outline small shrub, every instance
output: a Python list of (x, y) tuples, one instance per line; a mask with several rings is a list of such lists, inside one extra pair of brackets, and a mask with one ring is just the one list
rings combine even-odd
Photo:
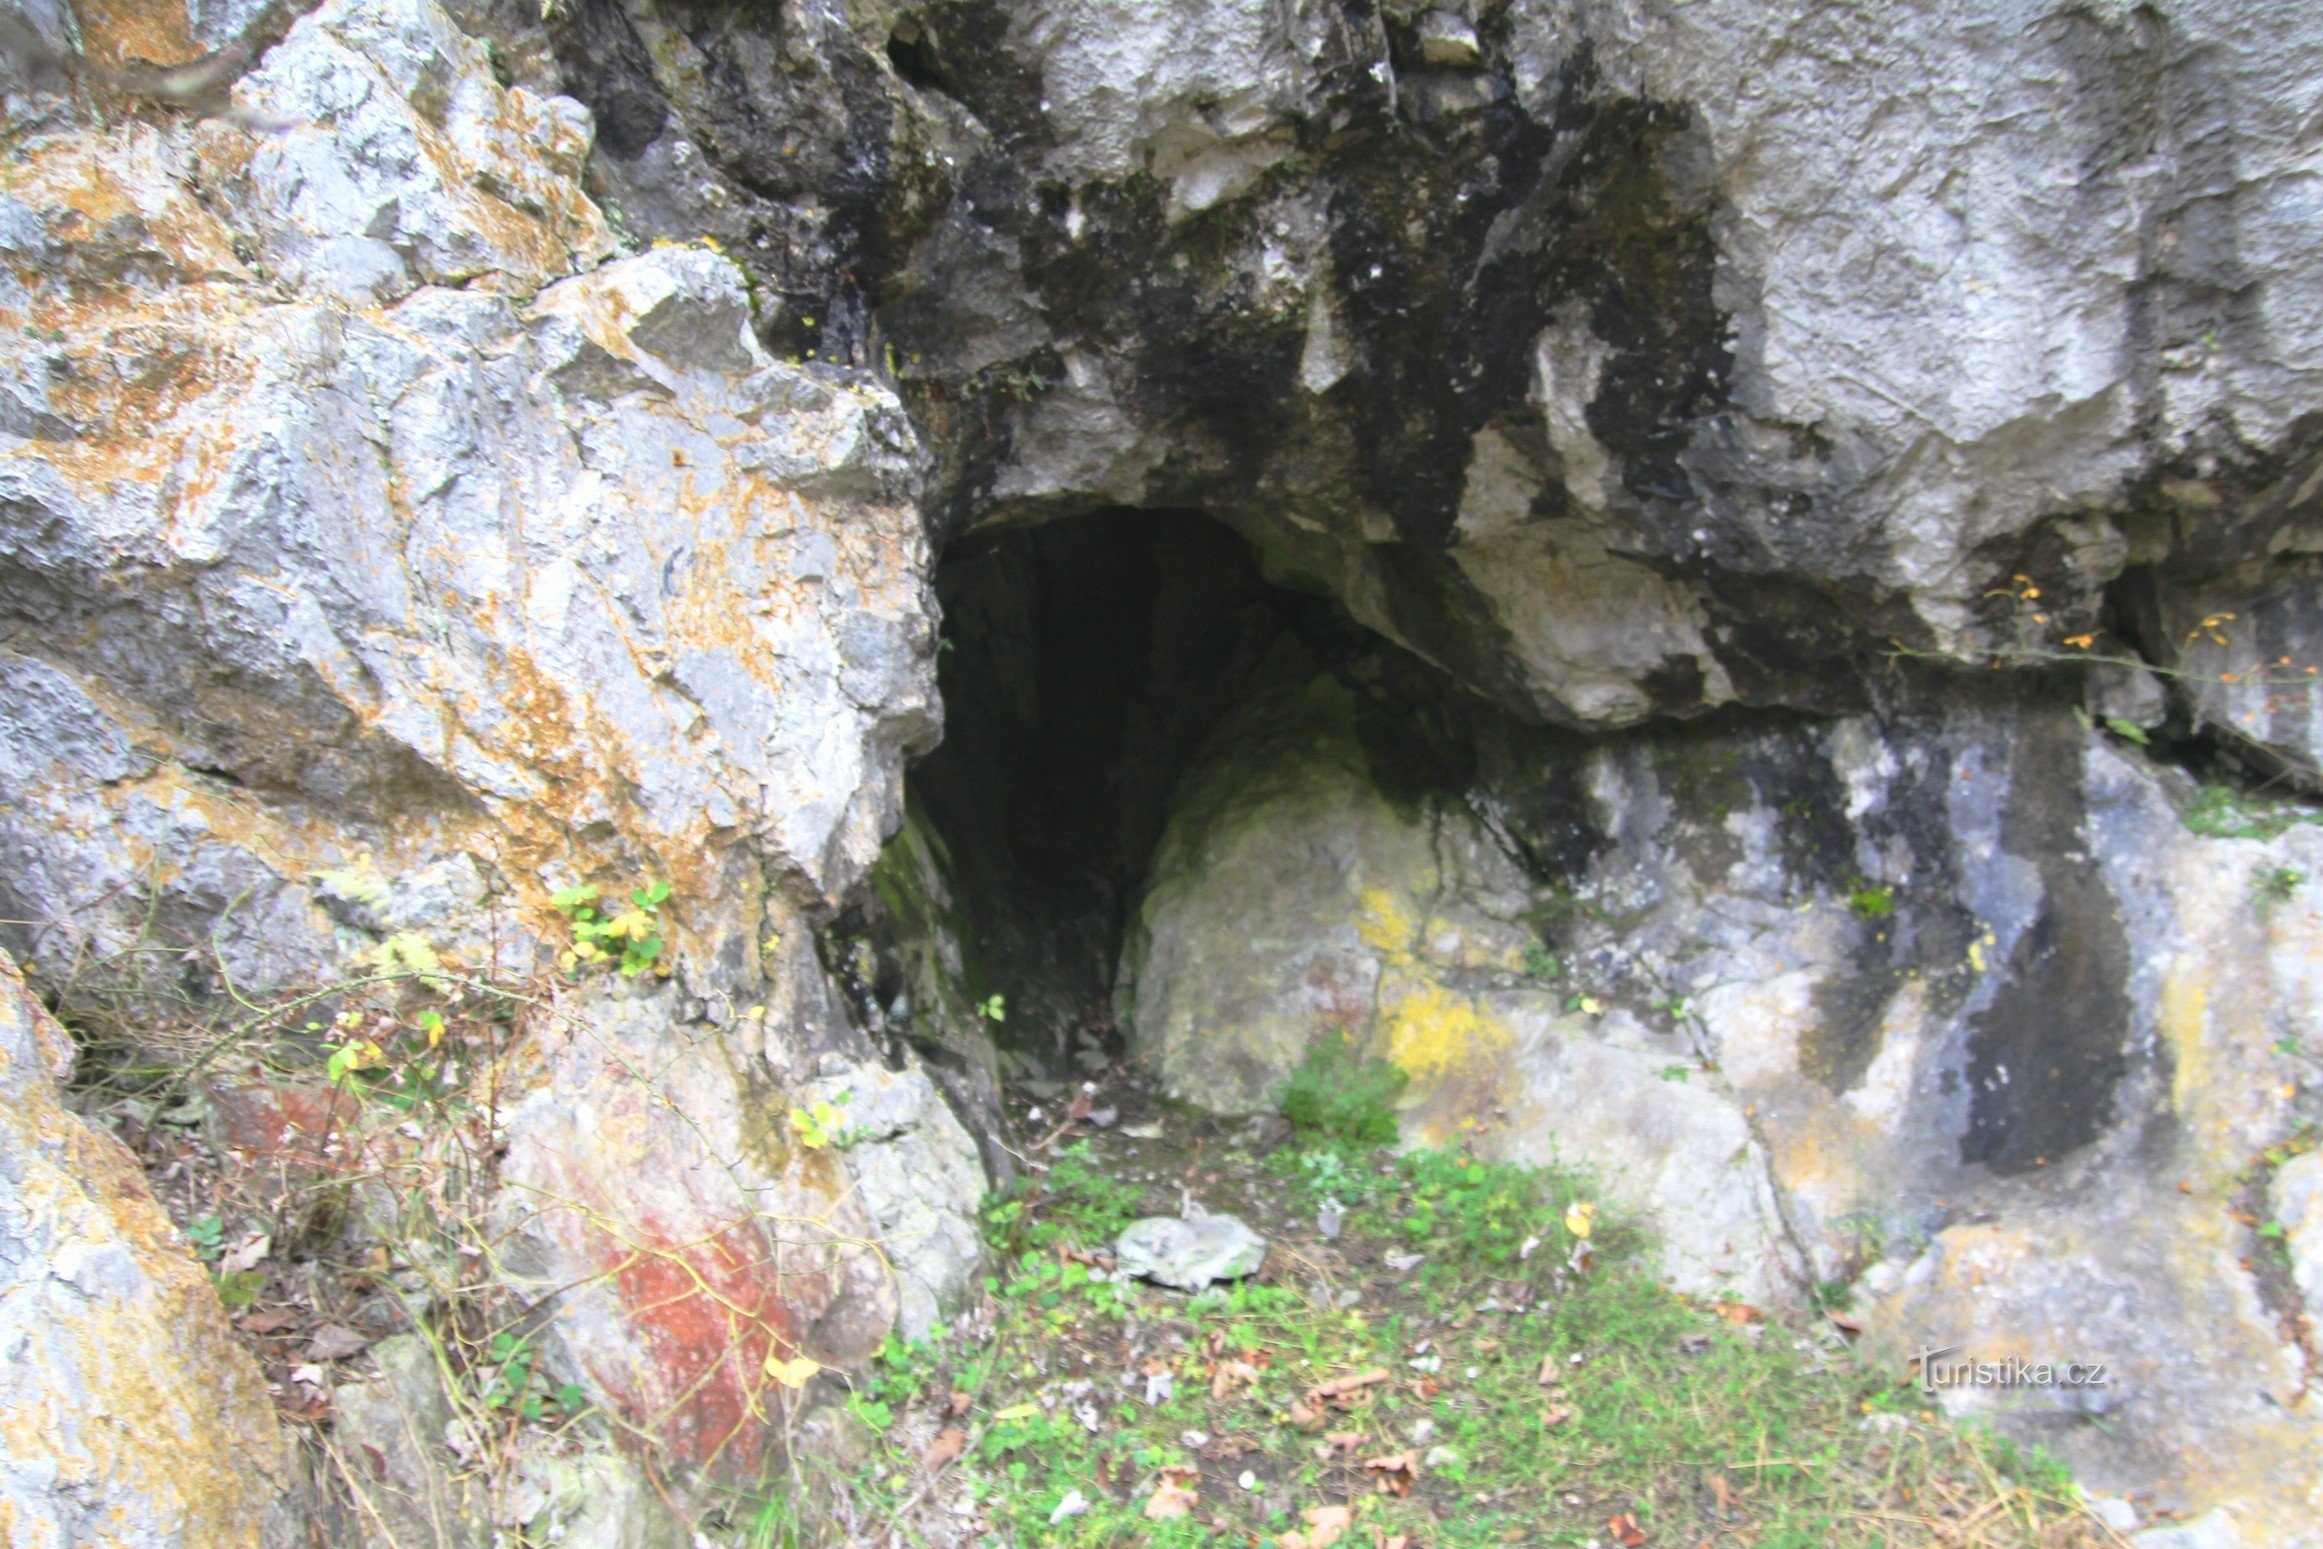
[(1331, 1032), (1314, 1039), (1291, 1078), (1281, 1110), (1303, 1139), (1359, 1147), (1392, 1144), (1398, 1136), (1398, 1124), (1394, 1105), (1409, 1080), (1405, 1073), (1388, 1061), (1359, 1057), (1345, 1033)]

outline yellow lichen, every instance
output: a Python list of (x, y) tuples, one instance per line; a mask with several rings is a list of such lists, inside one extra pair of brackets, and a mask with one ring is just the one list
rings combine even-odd
[(1508, 1049), (1513, 1041), (1505, 1026), (1471, 999), (1432, 983), (1423, 983), (1395, 1004), (1386, 1015), (1387, 1057), (1416, 1082), (1438, 1080)]
[(1411, 957), (1411, 947), (1420, 930), (1403, 906), (1403, 902), (1387, 889), (1375, 886), (1363, 889), (1358, 898), (1363, 913), (1357, 922), (1358, 932), (1368, 944), (1385, 955), (1390, 963), (1407, 963)]

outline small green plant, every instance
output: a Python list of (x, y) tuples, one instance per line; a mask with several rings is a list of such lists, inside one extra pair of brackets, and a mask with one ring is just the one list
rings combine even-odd
[(995, 1236), (1020, 1248), (1043, 1249), (1065, 1241), (1089, 1248), (1107, 1243), (1135, 1218), (1144, 1193), (1138, 1185), (1121, 1182), (1095, 1165), (1088, 1141), (1066, 1147), (1046, 1174), (1020, 1197), (988, 1201), (984, 1213), (986, 1226)]
[(1003, 995), (996, 993), (976, 1005), (977, 1015), (984, 1020), (996, 1024), (1006, 1021), (1006, 1009)]
[(2291, 899), (2306, 880), (2302, 872), (2289, 867), (2278, 866), (2259, 869), (2254, 878), (2254, 891), (2262, 913)]
[(630, 907), (610, 913), (600, 908), (600, 890), (589, 883), (558, 891), (550, 899), (551, 906), (566, 917), (573, 934), (573, 944), (559, 958), (567, 973), (578, 972), (583, 965), (616, 967), (625, 976), (635, 978), (651, 970), (667, 974), (670, 965), (663, 959), (665, 945), (658, 909), (670, 896), (669, 884), (658, 880), (632, 890), (629, 896)]
[(1365, 1202), (1382, 1182), (1369, 1157), (1330, 1146), (1307, 1149), (1278, 1151), (1269, 1164), (1273, 1171), (1296, 1178), (1312, 1198), (1334, 1200), (1345, 1206)]
[(1848, 908), (1859, 918), (1869, 923), (1888, 918), (1893, 914), (1895, 906), (1894, 890), (1891, 885), (1874, 883), (1858, 878), (1848, 897)]
[(537, 1369), (537, 1354), (527, 1338), (505, 1331), (495, 1334), (486, 1349), (486, 1364), (478, 1369), (480, 1402), (486, 1410), (498, 1413), (513, 1409), (525, 1419), (538, 1422), (550, 1419), (552, 1408), (562, 1417), (572, 1416), (588, 1406), (581, 1387), (568, 1383), (551, 1392), (535, 1390), (542, 1386)]
[(197, 1255), (206, 1262), (214, 1260), (222, 1254), (224, 1226), (222, 1219), (217, 1214), (209, 1214), (195, 1219), (184, 1230)]
[(2243, 795), (2223, 785), (2206, 785), (2187, 802), (2182, 817), (2188, 830), (2207, 837), (2269, 840), (2302, 823), (2323, 823), (2323, 813)]
[(1283, 1097), (1282, 1112), (1304, 1139), (1360, 1147), (1392, 1144), (1399, 1134), (1395, 1103), (1409, 1081), (1405, 1073), (1389, 1061), (1360, 1057), (1346, 1034), (1332, 1029), (1312, 1040)]
[(2106, 716), (2104, 723), (2111, 732), (2141, 747), (2150, 746), (2151, 739), (2146, 729), (2120, 716)]
[(1554, 980), (1562, 974), (1562, 964), (1557, 955), (1540, 942), (1527, 943), (1523, 951), (1520, 970), (1525, 977), (1540, 981)]
[(788, 1123), (807, 1149), (820, 1149), (832, 1146), (844, 1149), (853, 1137), (844, 1125), (845, 1107), (851, 1094), (842, 1091), (834, 1100), (817, 1099), (805, 1107), (794, 1107), (789, 1110)]

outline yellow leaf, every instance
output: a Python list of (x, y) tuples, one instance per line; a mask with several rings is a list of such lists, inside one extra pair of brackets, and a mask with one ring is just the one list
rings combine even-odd
[(771, 1350), (765, 1362), (765, 1372), (788, 1389), (802, 1389), (822, 1368), (820, 1363), (803, 1355), (787, 1360), (778, 1360)]
[(997, 1423), (1005, 1423), (1034, 1417), (1040, 1413), (1040, 1406), (1035, 1402), (1021, 1402), (1003, 1408), (995, 1412), (992, 1419)]
[(1587, 1239), (1592, 1233), (1596, 1207), (1593, 1202), (1577, 1201), (1568, 1208), (1564, 1218), (1564, 1224), (1569, 1233), (1578, 1238)]

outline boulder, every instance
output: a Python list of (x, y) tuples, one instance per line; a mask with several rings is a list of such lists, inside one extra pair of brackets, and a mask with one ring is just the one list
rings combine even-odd
[(1120, 1233), (1113, 1247), (1118, 1271), (1188, 1292), (1200, 1291), (1213, 1283), (1244, 1278), (1259, 1271), (1267, 1252), (1266, 1240), (1235, 1216), (1190, 1210), (1184, 1217), (1150, 1217), (1133, 1222)]
[(0, 953), (0, 1517), (11, 1543), (38, 1546), (178, 1543), (192, 1549), (252, 1549), (291, 1480), (291, 1458), (258, 1365), (237, 1340), (208, 1276), (154, 1199), (136, 1162), (114, 1138), (92, 1128), (65, 1106), (60, 1089), (74, 1067), (74, 1045), (26, 987), (13, 961)]

